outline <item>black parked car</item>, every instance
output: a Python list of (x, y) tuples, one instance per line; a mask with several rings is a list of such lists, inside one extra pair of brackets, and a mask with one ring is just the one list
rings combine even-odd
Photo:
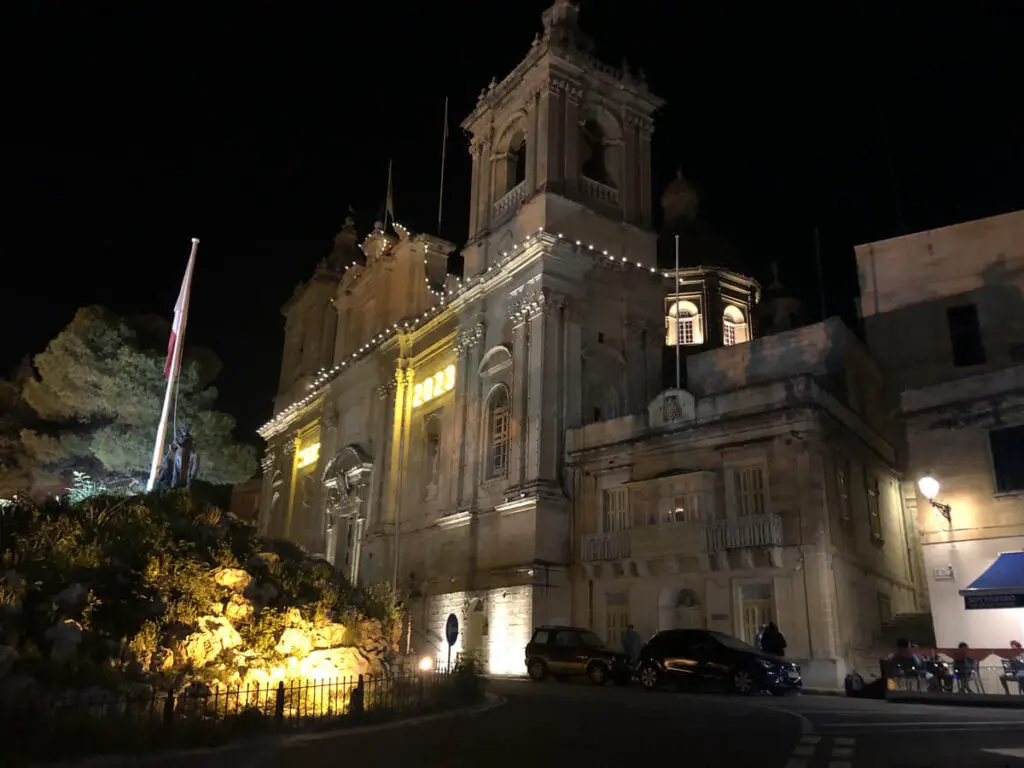
[(639, 680), (646, 689), (653, 689), (664, 683), (672, 682), (689, 687), (724, 687), (728, 690), (743, 694), (763, 691), (778, 694), (799, 690), (802, 686), (801, 670), (797, 664), (762, 652), (734, 637), (710, 630), (668, 630), (655, 634), (642, 649), (639, 662)]
[(630, 681), (630, 671), (626, 657), (606, 647), (595, 633), (587, 629), (565, 626), (541, 626), (535, 629), (531, 640), (525, 650), (525, 662), (529, 676), (536, 681), (542, 681), (549, 675), (560, 681), (564, 681), (574, 676), (587, 676), (594, 685), (604, 685), (609, 679), (624, 685)]

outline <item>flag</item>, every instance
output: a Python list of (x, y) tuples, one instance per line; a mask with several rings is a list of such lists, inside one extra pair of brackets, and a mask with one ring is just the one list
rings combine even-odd
[[(187, 266), (185, 275), (174, 310), (174, 317), (168, 344), (168, 350), (164, 368), (164, 378), (169, 380), (172, 374), (171, 369), (175, 347), (178, 342), (179, 336), (183, 338), (188, 302), (188, 298), (195, 259), (195, 249), (193, 249)], [(181, 361), (179, 357), (178, 370), (172, 371), (175, 376), (180, 370)]]
[(387, 189), (385, 207), (385, 224), (389, 216), (392, 223), (395, 219), (393, 203), (392, 182), (392, 164), (389, 160), (389, 167)]

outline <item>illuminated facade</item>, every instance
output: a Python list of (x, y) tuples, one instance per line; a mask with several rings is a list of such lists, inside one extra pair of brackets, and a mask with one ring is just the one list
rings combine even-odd
[[(543, 32), (513, 73), (484, 89), (463, 127), (469, 135), (472, 160), (468, 241), (462, 249), (463, 277), (448, 275), (451, 242), (380, 225), (360, 243), (350, 219), (339, 234), (331, 254), (285, 306), (286, 338), (274, 418), (259, 431), (267, 443), (260, 525), (270, 534), (288, 537), (321, 554), (359, 583), (393, 582), (408, 599), (411, 647), (418, 652), (443, 653), (445, 619), (455, 612), (462, 630), (454, 651), (478, 656), (492, 673), (522, 673), (523, 649), (534, 625), (544, 622), (607, 624), (604, 608), (594, 611), (588, 600), (611, 590), (601, 579), (615, 577), (618, 560), (598, 575), (580, 535), (593, 533), (594, 498), (578, 474), (594, 459), (583, 446), (647, 412), (678, 368), (681, 387), (743, 384), (698, 362), (724, 350), (741, 373), (757, 334), (760, 287), (699, 224), (694, 193), (680, 176), (660, 198), (667, 226), (660, 236), (652, 230), (651, 144), (654, 112), (662, 105), (639, 74), (598, 63), (570, 2), (559, 0), (543, 15)], [(650, 572), (630, 571), (638, 600), (658, 583)], [(685, 251), (677, 273), (671, 246), (678, 235)], [(721, 484), (720, 467), (707, 469), (707, 489)], [(698, 502), (690, 522), (699, 530), (704, 518)], [(639, 618), (656, 609), (656, 601), (634, 609)], [(781, 296), (772, 315), (790, 316)], [(627, 454), (611, 453), (613, 461), (628, 466)]]

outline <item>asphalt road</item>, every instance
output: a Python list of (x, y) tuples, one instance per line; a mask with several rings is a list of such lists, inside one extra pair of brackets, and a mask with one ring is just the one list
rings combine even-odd
[[(477, 768), (539, 768), (572, 766), (630, 768), (649, 766), (794, 768), (986, 768), (1024, 765), (1024, 711), (901, 704), (810, 695), (781, 698), (649, 693), (638, 688), (594, 687), (587, 684), (503, 680), (490, 683), (489, 691), (503, 698), (503, 703), (475, 714), (454, 716), (363, 733), (354, 732), (292, 739), (284, 744), (253, 746), (218, 756), (214, 762), (248, 768), (276, 766), (328, 767)], [(193, 768), (209, 761), (193, 758), (186, 762)]]

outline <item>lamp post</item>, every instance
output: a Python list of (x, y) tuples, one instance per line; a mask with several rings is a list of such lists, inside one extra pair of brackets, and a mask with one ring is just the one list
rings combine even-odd
[(940, 491), (940, 485), (938, 481), (930, 475), (925, 475), (918, 480), (918, 487), (922, 494), (927, 498), (929, 502), (939, 513), (944, 518), (951, 523), (951, 506), (934, 500)]

